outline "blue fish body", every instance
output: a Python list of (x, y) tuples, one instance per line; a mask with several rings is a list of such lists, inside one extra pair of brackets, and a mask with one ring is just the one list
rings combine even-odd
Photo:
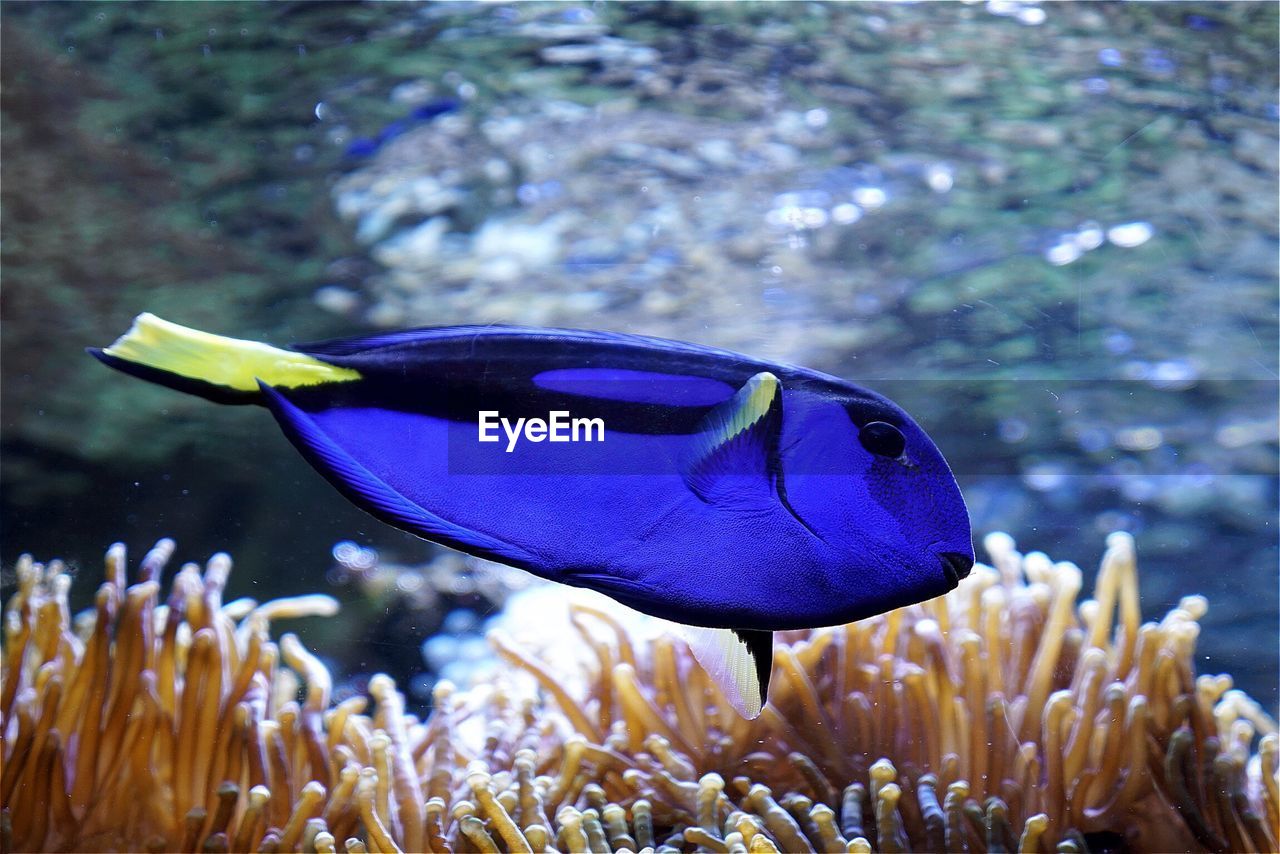
[[(938, 596), (953, 588), (974, 563), (970, 527), (962, 497), (944, 457), (922, 429), (897, 404), (835, 376), (691, 344), (611, 333), (485, 326), (416, 330), (294, 347), (310, 368), (341, 379), (307, 382), (259, 375), (233, 388), (187, 367), (142, 359), (121, 342), (95, 355), (115, 367), (220, 401), (264, 403), (302, 454), (355, 504), (399, 528), (472, 554), (511, 564), (553, 581), (597, 590), (640, 611), (691, 626), (734, 630), (759, 651), (759, 633), (844, 623)], [(603, 426), (567, 442), (497, 431), (498, 441), (480, 441), (482, 419), (554, 421), (554, 412)], [(766, 686), (769, 670), (757, 660)]]
[(357, 138), (348, 145), (345, 151), (345, 156), (354, 159), (367, 158), (378, 152), (386, 143), (402, 135), (413, 127), (431, 121), (440, 116), (456, 111), (461, 107), (461, 103), (454, 99), (448, 98), (434, 101), (418, 106), (402, 119), (389, 123), (374, 137), (365, 137)]

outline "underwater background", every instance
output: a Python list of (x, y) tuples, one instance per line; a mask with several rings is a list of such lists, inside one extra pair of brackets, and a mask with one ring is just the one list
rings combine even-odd
[[(299, 624), (298, 633), (354, 691), (375, 671), (392, 674), (414, 704), (425, 705), (437, 675), (462, 682), (488, 658), (482, 623), (526, 577), (403, 536), (354, 510), (293, 453), (262, 411), (218, 407), (108, 373), (82, 352), (111, 342), (143, 309), (194, 327), (281, 344), (404, 326), (496, 322), (606, 329), (685, 339), (806, 365), (862, 383), (895, 399), (930, 432), (957, 471), (978, 537), (1006, 530), (1024, 547), (1079, 561), (1089, 585), (1109, 531), (1132, 531), (1142, 563), (1142, 614), (1157, 617), (1192, 592), (1208, 597), (1198, 670), (1228, 673), (1269, 710), (1277, 705), (1277, 6), (1273, 4), (323, 4), (6, 4), (3, 9), (0, 559), (7, 593), (20, 552), (94, 567), (107, 544), (121, 539), (137, 552), (170, 535), (188, 559), (225, 549), (237, 559), (228, 596), (272, 597), (322, 589), (344, 601), (339, 616)], [(91, 582), (74, 588), (77, 608), (91, 603)]]

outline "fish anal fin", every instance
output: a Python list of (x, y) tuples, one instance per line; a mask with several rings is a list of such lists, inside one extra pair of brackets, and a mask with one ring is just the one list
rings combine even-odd
[(682, 633), (696, 660), (719, 687), (732, 707), (745, 718), (752, 719), (758, 717), (766, 701), (773, 657), (773, 631), (707, 628), (681, 625)]
[(526, 569), (542, 575), (537, 568), (546, 565), (541, 558), (518, 545), (454, 523), (437, 515), (397, 490), (355, 458), (345, 445), (338, 442), (313, 415), (299, 408), (279, 390), (260, 381), (260, 393), (286, 436), (312, 465), (355, 505), (390, 525), (424, 538), (475, 555)]
[(781, 385), (776, 376), (767, 371), (753, 376), (730, 398), (712, 409), (705, 418), (698, 432), (691, 437), (691, 445), (683, 463), (683, 473), (686, 483), (704, 501), (714, 501), (722, 495), (741, 497), (756, 493), (771, 494), (778, 440), (781, 426)]

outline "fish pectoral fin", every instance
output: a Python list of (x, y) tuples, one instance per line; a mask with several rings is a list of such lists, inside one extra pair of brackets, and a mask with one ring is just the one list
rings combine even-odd
[(730, 629), (720, 629), (680, 625), (681, 631), (695, 658), (720, 689), (732, 707), (745, 718), (752, 719), (758, 717), (766, 701), (773, 660), (773, 631)]
[(753, 376), (731, 397), (710, 410), (697, 433), (691, 437), (691, 445), (681, 466), (686, 484), (703, 500), (709, 502), (728, 496), (738, 499), (755, 494), (770, 495), (777, 470), (777, 449), (781, 426), (781, 385), (776, 376), (767, 371)]

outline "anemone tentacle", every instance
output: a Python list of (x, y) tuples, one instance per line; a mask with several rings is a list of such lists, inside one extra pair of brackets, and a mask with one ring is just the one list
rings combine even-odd
[(231, 561), (224, 554), (178, 571), (163, 601), (158, 577), (175, 550), (171, 540), (157, 543), (128, 584), (123, 546), (112, 547), (93, 610), (72, 619), (65, 566), (18, 560), (15, 590), (5, 606), (0, 718), (4, 766), (0, 781), (0, 830), (4, 850), (369, 851), (903, 851), (1078, 851), (1122, 837), (1131, 850), (1277, 850), (1277, 723), (1224, 676), (1195, 676), (1194, 651), (1205, 599), (1190, 595), (1158, 623), (1141, 623), (1133, 540), (1118, 533), (1110, 538), (1093, 597), (1080, 603), (1081, 571), (1038, 554), (1021, 554), (1004, 534), (986, 538), (992, 566), (979, 566), (948, 596), (847, 626), (781, 635), (775, 654), (776, 688), (758, 720), (740, 719), (676, 635), (634, 635), (623, 616), (592, 604), (570, 604), (570, 624), (591, 655), (553, 666), (550, 645), (491, 637), (506, 666), (492, 684), (463, 690), (441, 681), (428, 719), (410, 715), (392, 679), (375, 675), (366, 696), (333, 703), (331, 674), (292, 634), (271, 640), (272, 622), (336, 610), (329, 596), (304, 596), (265, 603), (221, 601)]

